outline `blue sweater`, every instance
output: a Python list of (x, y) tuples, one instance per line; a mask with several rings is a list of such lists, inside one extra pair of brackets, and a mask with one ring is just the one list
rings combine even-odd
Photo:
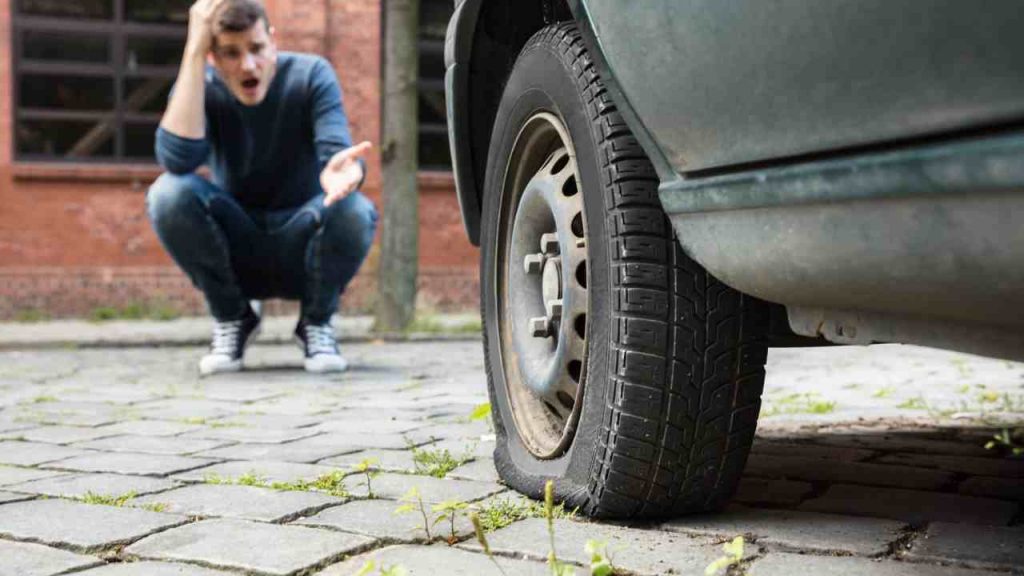
[(256, 106), (245, 106), (235, 98), (213, 70), (208, 67), (205, 80), (206, 138), (188, 140), (158, 127), (155, 148), (157, 161), (169, 172), (177, 174), (191, 173), (204, 163), (209, 163), (214, 183), (232, 195), (246, 208), (257, 210), (276, 210), (296, 207), (324, 192), (318, 180), (320, 172), (334, 153), (352, 145), (348, 123), (343, 109), (341, 92), (334, 70), (324, 58), (312, 55), (282, 52), (278, 55), (277, 69), (264, 100)]

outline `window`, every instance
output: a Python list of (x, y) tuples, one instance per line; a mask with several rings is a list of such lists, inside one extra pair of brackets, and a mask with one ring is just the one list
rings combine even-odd
[(450, 150), (448, 141), (444, 83), (444, 43), (447, 24), (453, 10), (453, 0), (420, 0), (419, 60), (419, 101), (418, 106), (419, 132), (418, 155), (421, 170), (451, 170)]
[(145, 162), (153, 160), (153, 137), (176, 74), (187, 31), (188, 10), (193, 0), (14, 0), (14, 36), (15, 149), (18, 160), (77, 161), (124, 161)]

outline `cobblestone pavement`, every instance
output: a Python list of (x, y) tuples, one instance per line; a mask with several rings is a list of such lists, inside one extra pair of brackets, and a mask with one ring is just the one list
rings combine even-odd
[[(194, 375), (198, 348), (0, 351), (0, 576), (36, 576), (76, 573), (92, 576), (257, 574), (264, 575), (352, 575), (370, 559), (387, 566), (401, 564), (412, 574), (488, 575), (500, 573), (478, 547), (466, 518), (436, 524), (429, 544), (417, 514), (394, 514), (404, 493), (416, 486), (427, 506), (444, 501), (470, 502), (492, 521), (515, 521), (489, 534), (489, 542), (505, 574), (547, 574), (548, 528), (529, 506), (499, 482), (489, 456), (494, 443), (488, 424), (467, 417), (487, 397), (479, 341), (351, 344), (345, 347), (354, 369), (338, 377), (313, 377), (302, 373), (296, 349), (261, 345), (251, 351), (247, 372), (200, 380)], [(752, 575), (828, 574), (980, 576), (1024, 572), (1024, 459), (983, 447), (996, 429), (1024, 421), (1024, 365), (904, 346), (772, 350), (761, 428), (734, 506), (722, 514), (651, 524), (593, 523), (564, 518), (555, 522), (557, 555), (585, 574), (587, 540), (604, 540), (620, 573), (702, 575), (707, 564), (722, 556), (721, 543), (745, 535), (744, 570)], [(427, 458), (444, 461), (444, 452), (464, 462), (441, 479), (415, 473)], [(368, 482), (353, 466), (374, 457), (381, 472)]]

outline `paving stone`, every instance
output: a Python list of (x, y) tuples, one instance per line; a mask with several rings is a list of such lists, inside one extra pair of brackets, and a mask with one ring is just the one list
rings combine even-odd
[(813, 491), (813, 485), (806, 482), (784, 480), (744, 477), (740, 480), (738, 488), (733, 500), (740, 503), (776, 506), (794, 506), (798, 504)]
[(120, 496), (131, 492), (137, 495), (143, 495), (170, 489), (176, 486), (174, 482), (165, 479), (109, 474), (68, 474), (61, 476), (32, 481), (4, 487), (12, 491), (56, 497), (83, 497), (90, 493), (109, 496)]
[(227, 479), (232, 479), (248, 474), (254, 474), (270, 482), (291, 482), (299, 480), (313, 480), (322, 475), (333, 472), (338, 469), (333, 467), (272, 461), (233, 461), (219, 464), (175, 475), (173, 479), (188, 481), (201, 482), (212, 476)]
[(33, 495), (29, 494), (21, 493), (8, 492), (0, 490), (0, 504), (20, 501), (33, 498)]
[(447, 440), (474, 442), (479, 442), (482, 437), (494, 434), (489, 423), (481, 421), (471, 423), (457, 424), (439, 424), (416, 429), (406, 433), (407, 436), (420, 442)]
[(983, 447), (984, 442), (974, 443), (912, 436), (905, 433), (893, 432), (894, 433), (848, 434), (820, 434), (808, 437), (809, 441), (822, 445), (851, 447), (888, 452), (904, 452), (924, 454), (937, 454), (975, 456), (985, 456), (989, 453)]
[(1024, 502), (1024, 482), (1018, 479), (986, 477), (972, 477), (961, 483), (958, 490), (961, 494), (996, 498)]
[(876, 454), (875, 451), (859, 448), (839, 446), (831, 446), (792, 442), (769, 441), (762, 439), (755, 439), (751, 449), (752, 454), (764, 456), (778, 455), (783, 456), (795, 456), (809, 458), (817, 458), (846, 461), (859, 461), (864, 460)]
[(938, 489), (952, 483), (955, 476), (950, 472), (936, 470), (870, 463), (833, 461), (823, 463), (822, 459), (795, 456), (750, 454), (744, 473), (747, 476), (792, 479), (812, 481), (850, 483), (903, 488)]
[(61, 460), (77, 456), (92, 454), (94, 451), (48, 444), (17, 441), (5, 441), (0, 443), (0, 464), (27, 466), (32, 466)]
[(108, 472), (122, 474), (151, 475), (167, 475), (207, 466), (219, 462), (218, 460), (170, 455), (156, 455), (124, 452), (114, 453), (97, 452), (91, 455), (72, 458), (49, 464), (48, 467), (69, 470), (92, 472)]
[[(295, 521), (293, 524), (328, 527), (344, 531), (375, 537), (391, 543), (410, 543), (426, 541), (426, 537), (420, 513), (396, 514), (397, 503), (390, 500), (360, 500), (324, 510), (312, 516)], [(473, 527), (463, 514), (456, 519), (455, 528), (457, 537), (462, 538), (473, 534)], [(451, 532), (450, 524), (446, 521), (431, 528), (432, 535), (436, 538), (449, 536)], [(428, 507), (428, 516), (433, 514)]]
[(703, 516), (689, 516), (666, 523), (662, 527), (668, 530), (697, 535), (712, 535), (731, 538), (739, 534), (755, 535), (757, 542), (775, 548), (835, 552), (866, 556), (883, 554), (887, 551), (889, 543), (895, 540), (905, 524), (897, 521), (783, 510), (757, 509), (735, 507), (721, 513)]
[(87, 441), (114, 435), (113, 433), (103, 428), (98, 428), (63, 426), (46, 426), (21, 432), (20, 434), (23, 439), (28, 441), (55, 444), (66, 444)]
[(492, 459), (489, 458), (476, 460), (460, 466), (448, 473), (447, 477), (451, 478), (475, 480), (496, 483), (501, 481)]
[(129, 508), (87, 504), (64, 500), (51, 499), (28, 501), (3, 505), (0, 509), (0, 534), (15, 539), (26, 540), (67, 547), (84, 552), (91, 552), (132, 541), (152, 532), (180, 524), (186, 521), (184, 517)]
[(429, 476), (401, 474), (383, 473), (372, 480), (373, 489), (378, 498), (391, 499), (399, 499), (413, 487), (417, 487), (424, 501), (434, 503), (451, 500), (470, 502), (482, 499), (488, 496), (502, 492), (506, 489), (497, 483), (468, 480), (440, 479)]
[(942, 493), (846, 485), (832, 485), (822, 496), (806, 501), (799, 508), (803, 510), (895, 519), (917, 524), (933, 521), (942, 521), (989, 525), (1007, 525), (1017, 512), (1017, 504), (1000, 500)]
[[(676, 574), (702, 574), (707, 565), (722, 555), (719, 546), (713, 545), (709, 539), (653, 530), (647, 530), (604, 524), (556, 520), (554, 529), (556, 536), (556, 549), (559, 559), (580, 564), (590, 563), (585, 551), (586, 541), (594, 539), (606, 542), (615, 566), (632, 574), (653, 575)], [(546, 560), (550, 546), (546, 520), (538, 518), (524, 520), (490, 534), (488, 540), (492, 550), (499, 553), (541, 560)], [(473, 541), (459, 546), (479, 551), (479, 544)]]
[(750, 574), (758, 576), (792, 576), (796, 574), (803, 574), (837, 576), (993, 576), (991, 572), (938, 566), (927, 564), (917, 564), (906, 562), (849, 557), (822, 556), (782, 553), (772, 553), (754, 562), (748, 570)]
[(277, 575), (287, 575), (361, 551), (373, 543), (372, 539), (357, 535), (304, 527), (274, 525), (236, 520), (221, 519), (198, 522), (153, 535), (125, 548), (125, 554), (147, 559), (190, 561), (213, 567), (252, 571)]
[(303, 444), (304, 440), (282, 444), (255, 444), (243, 443), (199, 453), (199, 456), (232, 460), (267, 460), (300, 463), (312, 463), (326, 458), (356, 451), (363, 448), (345, 444)]
[(375, 459), (372, 469), (394, 472), (411, 472), (415, 470), (412, 450), (367, 450), (321, 460), (318, 464), (333, 466), (345, 469), (349, 469), (367, 459)]
[(444, 440), (423, 446), (423, 449), (432, 450), (447, 450), (456, 458), (468, 457), (492, 459), (495, 448), (495, 440), (492, 436), (476, 440)]
[(54, 471), (25, 468), (20, 468), (0, 465), (0, 486), (4, 486), (11, 485), (38, 479), (65, 475), (67, 473)]
[(102, 564), (102, 560), (96, 557), (77, 554), (33, 543), (11, 542), (0, 540), (0, 576), (50, 576), (72, 570), (79, 570), (94, 565)]
[(281, 522), (300, 515), (312, 514), (328, 506), (341, 504), (343, 500), (320, 493), (295, 491), (280, 491), (253, 486), (197, 484), (133, 500), (132, 505), (166, 504), (165, 512), (192, 516), (236, 518), (272, 522)]
[(197, 418), (215, 418), (232, 414), (238, 411), (239, 407), (235, 403), (198, 399), (172, 398), (138, 405), (139, 415), (144, 418), (160, 420), (180, 421)]
[(924, 454), (912, 454), (900, 453), (883, 456), (878, 462), (939, 469), (954, 472), (976, 475), (1024, 479), (1024, 458), (1006, 458), (992, 457), (986, 458), (959, 456), (947, 456)]
[(309, 416), (272, 414), (254, 414), (243, 411), (242, 413), (234, 414), (213, 420), (209, 423), (219, 423), (224, 422), (241, 424), (250, 428), (285, 429), (310, 427), (324, 421), (326, 417), (318, 415)]
[(102, 426), (95, 430), (109, 432), (113, 435), (134, 435), (157, 436), (173, 436), (200, 429), (201, 425), (159, 420), (133, 420)]
[(79, 573), (83, 576), (229, 576), (233, 573), (180, 563), (170, 563), (141, 561), (143, 562), (120, 562), (89, 570)]
[(191, 454), (223, 446), (230, 443), (222, 440), (211, 440), (182, 437), (172, 437), (124, 435), (75, 444), (75, 447), (88, 448), (98, 450), (114, 452), (127, 452), (168, 455), (182, 455)]
[(907, 558), (924, 561), (961, 563), (973, 567), (1006, 570), (1024, 570), (1024, 527), (993, 527), (934, 522), (929, 525), (925, 534), (914, 541), (912, 547), (906, 554)]
[(368, 428), (368, 422), (372, 422), (372, 429), (382, 434), (401, 434), (419, 428), (424, 428), (427, 424), (422, 421), (400, 420), (370, 420), (360, 417), (359, 418), (326, 420), (314, 427), (317, 431), (350, 434), (365, 434)]
[[(358, 572), (366, 562), (373, 561), (376, 566), (393, 566), (400, 565), (405, 567), (409, 576), (478, 576), (498, 573), (494, 565), (485, 555), (442, 545), (433, 546), (393, 546), (356, 556), (342, 563), (333, 565), (318, 574), (318, 576), (350, 576)], [(507, 575), (524, 576), (550, 576), (550, 570), (545, 563), (507, 558), (496, 558), (497, 562)]]
[(277, 444), (288, 442), (317, 435), (320, 431), (310, 428), (268, 428), (244, 426), (229, 426), (202, 429), (186, 434), (181, 438), (195, 438), (242, 442), (249, 444), (256, 444), (260, 443)]
[(284, 395), (287, 391), (266, 387), (253, 386), (249, 381), (236, 385), (230, 385), (220, 381), (207, 379), (205, 384), (198, 393), (208, 400), (239, 403), (248, 403), (272, 399)]

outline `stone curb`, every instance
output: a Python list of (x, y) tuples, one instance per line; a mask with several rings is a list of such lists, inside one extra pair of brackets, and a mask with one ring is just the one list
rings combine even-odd
[[(79, 320), (56, 321), (35, 323), (0, 323), (0, 350), (48, 349), (59, 348), (86, 348), (183, 347), (208, 345), (212, 326), (212, 320), (203, 316), (163, 321), (114, 321), (94, 322)], [(393, 333), (381, 333), (372, 331), (373, 318), (369, 316), (344, 317), (336, 316), (333, 321), (339, 341), (352, 343), (374, 341), (459, 341), (480, 339), (479, 332), (465, 331), (464, 327), (472, 323), (479, 323), (479, 316), (474, 314), (432, 315), (438, 329), (427, 332)], [(265, 317), (257, 344), (271, 345), (292, 343), (295, 317)]]

